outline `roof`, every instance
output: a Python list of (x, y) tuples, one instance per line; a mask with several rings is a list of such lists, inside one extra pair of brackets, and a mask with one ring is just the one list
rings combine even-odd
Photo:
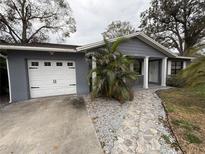
[[(128, 39), (136, 37), (137, 38), (141, 40), (147, 44), (148, 44), (154, 48), (158, 50), (166, 55), (170, 57), (176, 57), (177, 55), (172, 52), (171, 51), (160, 44), (143, 33), (141, 32), (135, 32), (137, 33), (133, 33), (128, 35), (126, 35), (122, 37)], [(79, 47), (77, 47), (77, 51), (87, 50), (90, 49), (102, 46), (105, 44), (104, 41), (100, 41), (98, 42), (97, 42), (89, 44)], [(112, 42), (113, 42), (117, 40), (118, 39), (119, 39), (119, 37), (117, 38), (111, 39), (107, 41)]]
[[(11, 50), (16, 50), (23, 51), (21, 50), (34, 51), (41, 51), (60, 52), (79, 52), (88, 50), (106, 45), (104, 41), (99, 41), (93, 43), (81, 46), (77, 45), (58, 44), (46, 43), (38, 43), (20, 44), (16, 44), (0, 43), (0, 49)], [(133, 38), (137, 38), (156, 49), (166, 55), (171, 58), (190, 59), (190, 60), (194, 58), (192, 57), (185, 57), (179, 56), (157, 42), (143, 33), (141, 32), (138, 32), (127, 35), (126, 35), (122, 37), (128, 39)], [(113, 42), (117, 40), (119, 38), (116, 38), (108, 40), (109, 42)]]
[(76, 52), (76, 48), (81, 46), (75, 45), (60, 44), (44, 43), (37, 43), (21, 44), (20, 43), (18, 44), (2, 43), (0, 43), (0, 49), (9, 50), (18, 50), (23, 51), (21, 50), (34, 51), (46, 51), (63, 52)]

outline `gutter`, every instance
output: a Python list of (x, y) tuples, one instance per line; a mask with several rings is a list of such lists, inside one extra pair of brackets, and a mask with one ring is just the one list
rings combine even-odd
[(0, 57), (4, 58), (6, 60), (7, 74), (8, 78), (9, 90), (9, 103), (13, 102), (12, 101), (11, 92), (11, 86), (10, 77), (10, 73), (9, 66), (8, 57), (0, 53)]
[(74, 49), (58, 48), (46, 47), (37, 47), (25, 46), (9, 45), (0, 45), (0, 49), (15, 50), (20, 51), (24, 50), (31, 51), (46, 51), (61, 52), (76, 52), (76, 50)]

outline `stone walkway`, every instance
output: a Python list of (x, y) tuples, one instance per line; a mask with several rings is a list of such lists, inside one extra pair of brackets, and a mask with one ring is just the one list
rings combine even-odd
[(169, 136), (171, 142), (174, 142), (174, 140), (171, 136), (167, 127), (166, 129), (160, 119), (165, 120), (165, 113), (161, 103), (161, 101), (155, 93), (156, 89), (154, 89), (144, 90), (140, 90), (136, 91), (134, 101), (132, 101), (124, 120), (121, 127), (117, 132), (116, 137), (117, 135), (117, 140), (115, 141), (114, 146), (111, 153), (114, 154), (156, 154), (161, 153), (166, 154), (170, 154), (181, 153), (177, 151), (164, 141), (162, 137), (164, 135)]

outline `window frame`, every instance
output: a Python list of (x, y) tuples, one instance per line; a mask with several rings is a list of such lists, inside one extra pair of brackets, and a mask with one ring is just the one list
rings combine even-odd
[[(63, 66), (63, 62), (56, 62), (56, 66), (59, 67)], [(58, 65), (59, 64), (61, 65)]]
[[(73, 67), (74, 66), (74, 62), (67, 62), (67, 66), (69, 67)], [(68, 65), (71, 64), (73, 65)]]
[(183, 61), (172, 61), (171, 64), (171, 75), (175, 75), (180, 71), (183, 69)]
[[(44, 61), (44, 66), (51, 66), (51, 62), (47, 61), (45, 63)], [(49, 65), (46, 64), (50, 63), (49, 64)]]
[[(39, 66), (39, 62), (36, 61), (32, 61), (31, 64), (31, 66)], [(36, 64), (38, 65), (35, 65)]]

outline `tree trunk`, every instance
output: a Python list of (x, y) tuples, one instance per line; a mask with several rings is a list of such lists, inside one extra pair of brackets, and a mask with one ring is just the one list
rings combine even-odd
[(27, 40), (26, 29), (27, 31), (27, 23), (24, 19), (22, 20), (23, 26), (22, 35), (22, 39), (21, 43), (28, 43)]
[(27, 37), (26, 33), (27, 29), (27, 23), (25, 11), (25, 6), (26, 0), (23, 0), (22, 5), (22, 38), (21, 43), (27, 43)]

